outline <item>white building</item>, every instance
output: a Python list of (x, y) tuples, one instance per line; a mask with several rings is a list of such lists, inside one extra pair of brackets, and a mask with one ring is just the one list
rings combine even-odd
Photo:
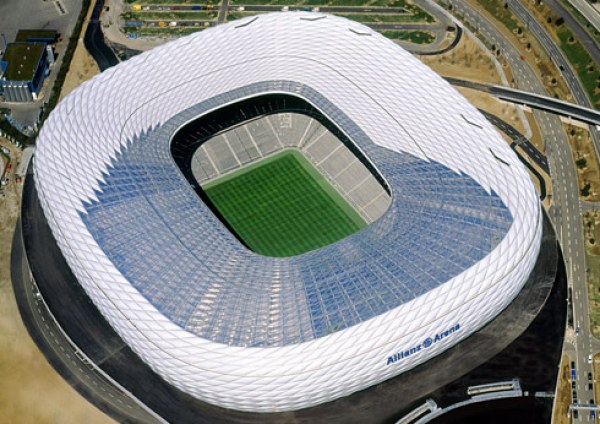
[[(64, 99), (47, 120), (39, 136), (34, 164), (35, 180), (44, 211), (60, 247), (76, 277), (107, 320), (138, 355), (169, 383), (200, 399), (226, 408), (263, 412), (292, 410), (312, 406), (351, 394), (413, 368), (463, 340), (498, 315), (518, 295), (537, 259), (542, 229), (540, 204), (527, 172), (507, 144), (479, 112), (445, 81), (397, 45), (358, 23), (329, 15), (295, 12), (263, 15), (232, 22), (170, 43), (133, 58), (88, 81)], [(390, 206), (367, 227), (329, 246), (293, 257), (275, 258), (258, 255), (240, 244), (195, 193), (171, 155), (171, 142), (183, 127), (223, 107), (266, 98), (299, 99), (345, 135), (390, 193)]]

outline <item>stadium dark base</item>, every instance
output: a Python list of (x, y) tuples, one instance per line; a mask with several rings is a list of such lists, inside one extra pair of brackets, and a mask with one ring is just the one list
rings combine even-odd
[[(518, 297), (497, 318), (475, 334), (429, 362), (397, 377), (347, 397), (314, 407), (291, 412), (266, 414), (247, 413), (216, 407), (192, 398), (164, 381), (137, 357), (111, 328), (78, 284), (57, 247), (41, 209), (33, 181), (31, 174), (25, 181), (21, 220), (15, 233), (11, 266), (15, 294), (23, 320), (31, 335), (50, 362), (69, 383), (99, 408), (120, 422), (157, 422), (140, 407), (128, 411), (94, 386), (84, 377), (71, 372), (43, 332), (48, 331), (38, 318), (40, 303), (34, 301), (32, 275), (49, 309), (62, 329), (85, 354), (106, 373), (164, 419), (172, 423), (302, 423), (307, 422), (350, 423), (391, 423), (428, 397), (433, 397), (439, 404), (450, 403), (466, 396), (466, 385), (518, 377), (525, 391), (553, 391), (564, 330), (566, 288), (563, 269), (552, 227), (545, 216), (542, 249), (533, 273)], [(90, 365), (82, 361), (81, 366), (90, 369)]]

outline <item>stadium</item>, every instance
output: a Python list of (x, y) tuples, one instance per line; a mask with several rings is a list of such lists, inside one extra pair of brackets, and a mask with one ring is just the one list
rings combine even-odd
[(401, 48), (363, 25), (330, 15), (294, 12), (247, 18), (171, 42), (110, 69), (81, 86), (60, 103), (42, 128), (34, 161), (34, 182), (42, 209), (58, 245), (78, 283), (118, 335), (160, 377), (186, 394), (219, 407), (248, 412), (279, 412), (311, 407), (350, 395), (426, 363), (478, 331), (509, 306), (530, 277), (539, 255), (542, 232), (542, 208), (527, 172), (508, 145), (483, 116), (449, 84)]

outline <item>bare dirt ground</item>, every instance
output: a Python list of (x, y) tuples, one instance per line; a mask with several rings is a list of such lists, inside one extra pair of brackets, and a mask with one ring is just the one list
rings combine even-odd
[[(88, 80), (100, 72), (100, 71), (95, 61), (85, 48), (83, 38), (80, 38), (77, 46), (62, 88), (60, 98), (61, 99), (82, 83)], [(81, 34), (85, 34), (92, 11), (91, 7), (84, 23)]]
[[(502, 80), (495, 65), (478, 44), (465, 33), (459, 43), (454, 49), (441, 55), (429, 56), (420, 56), (419, 59), (441, 76), (458, 78), (477, 82), (493, 84), (501, 84)], [(471, 89), (457, 87), (458, 91), (466, 97), (472, 104), (497, 116), (508, 122), (521, 132), (526, 133), (524, 124), (519, 117), (516, 106), (498, 100), (494, 97), (486, 93)], [(511, 78), (510, 68), (503, 68), (507, 78)]]
[(525, 109), (525, 115), (530, 125), (532, 131), (532, 135), (530, 138), (531, 143), (539, 150), (542, 152), (545, 152), (545, 142), (538, 127), (533, 114), (530, 109)]
[(420, 60), (431, 68), (437, 73), (443, 76), (452, 77), (480, 82), (497, 84), (501, 83), (500, 75), (492, 61), (481, 49), (477, 43), (470, 38), (467, 34), (464, 34), (457, 46), (453, 49), (441, 55), (427, 56), (419, 56)]
[[(55, 372), (29, 336), (21, 320), (17, 307), (10, 278), (10, 255), (12, 238), (17, 219), (22, 185), (16, 184), (12, 177), (9, 185), (4, 187), (4, 196), (0, 196), (0, 344), (0, 411), (0, 423), (31, 424), (55, 423), (66, 424), (85, 423), (96, 424), (113, 423), (110, 419), (81, 396)], [(16, 168), (22, 152), (0, 137), (0, 145), (8, 147), (11, 151), (12, 173)]]
[(558, 386), (557, 389), (557, 398), (556, 398), (553, 412), (552, 423), (557, 424), (568, 424), (572, 422), (567, 416), (568, 405), (571, 403), (571, 387), (569, 381), (569, 358), (567, 355), (563, 355), (560, 365)]
[(490, 94), (479, 92), (481, 91), (461, 87), (457, 87), (458, 91), (464, 96), (476, 107), (492, 114), (500, 118), (514, 127), (522, 134), (526, 133), (525, 126), (518, 113), (518, 106), (499, 100)]
[(82, 83), (90, 79), (94, 76), (100, 73), (100, 71), (96, 63), (86, 50), (83, 44), (83, 41), (80, 41), (75, 51), (71, 65), (61, 91), (60, 100), (78, 86)]
[(578, 126), (568, 125), (564, 125), (568, 138), (575, 163), (577, 172), (580, 197), (585, 200), (592, 201), (600, 201), (600, 170), (592, 142), (590, 136), (589, 131)]
[[(503, 84), (495, 65), (478, 44), (465, 34), (457, 46), (452, 50), (442, 55), (430, 56), (419, 56), (420, 59), (437, 73), (445, 77), (452, 77), (479, 82), (493, 84)], [(521, 132), (526, 134), (525, 127), (518, 114), (516, 106), (499, 100), (488, 94), (475, 90), (457, 87), (460, 92), (473, 104), (477, 107), (492, 113), (508, 122)], [(526, 116), (532, 131), (532, 141), (540, 150), (544, 152), (544, 145), (532, 115)], [(513, 78), (509, 67), (503, 66), (503, 71), (509, 81)]]

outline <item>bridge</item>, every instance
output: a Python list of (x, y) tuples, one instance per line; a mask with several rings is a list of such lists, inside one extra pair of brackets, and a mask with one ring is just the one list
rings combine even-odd
[(480, 83), (447, 77), (446, 80), (453, 85), (477, 90), (489, 93), (502, 100), (509, 102), (523, 105), (557, 114), (566, 117), (593, 125), (600, 126), (600, 112), (596, 110), (571, 103), (555, 98), (530, 92), (507, 87)]

